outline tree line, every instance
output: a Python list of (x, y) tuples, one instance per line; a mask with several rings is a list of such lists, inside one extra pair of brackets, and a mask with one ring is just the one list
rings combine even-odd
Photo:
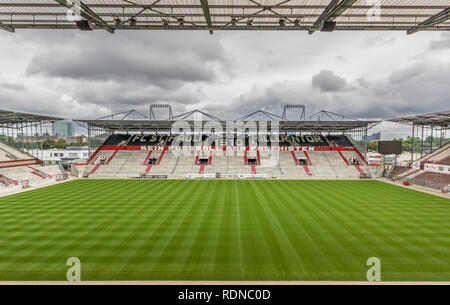
[(84, 142), (79, 143), (77, 142), (72, 143), (72, 142), (69, 143), (62, 139), (55, 140), (53, 139), (38, 140), (32, 141), (26, 141), (22, 142), (21, 138), (15, 138), (8, 136), (0, 135), (0, 141), (1, 141), (11, 146), (21, 149), (28, 149), (26, 150), (35, 149), (41, 149), (45, 150), (50, 149), (64, 149), (68, 147), (83, 147), (88, 146), (88, 143)]

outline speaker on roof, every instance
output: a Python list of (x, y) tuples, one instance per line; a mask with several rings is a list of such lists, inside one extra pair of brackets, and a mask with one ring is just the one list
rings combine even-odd
[(75, 22), (78, 28), (79, 29), (83, 31), (93, 31), (94, 29), (94, 24), (88, 20), (80, 20)]
[(320, 31), (325, 32), (330, 32), (334, 31), (334, 30), (336, 26), (336, 22), (330, 21), (323, 21), (321, 24)]

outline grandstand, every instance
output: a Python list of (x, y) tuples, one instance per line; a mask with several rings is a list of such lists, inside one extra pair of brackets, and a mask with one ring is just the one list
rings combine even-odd
[[(68, 177), (60, 164), (46, 164), (41, 160), (22, 149), (13, 145), (24, 145), (23, 140), (26, 132), (35, 133), (43, 124), (58, 120), (58, 118), (36, 115), (7, 111), (0, 111), (0, 128), (2, 132), (2, 137), (0, 140), (0, 194), (13, 192), (38, 186), (49, 185)], [(26, 143), (30, 147), (34, 147), (36, 143)]]
[[(238, 119), (245, 120), (256, 114), (263, 114), (270, 120), (266, 122), (269, 128), (275, 119), (280, 119), (279, 126), (282, 135), (276, 136), (272, 135), (262, 136), (257, 132), (257, 136), (246, 135), (244, 139), (240, 139), (236, 131), (231, 139), (224, 134), (203, 134), (201, 138), (180, 133), (172, 133), (171, 126), (177, 118), (186, 118), (196, 113), (212, 120), (222, 131), (226, 126), (226, 122), (199, 110), (176, 116), (169, 116), (168, 120), (156, 120), (152, 113), (143, 120), (104, 119), (83, 121), (89, 126), (98, 146), (90, 148), (96, 150), (87, 164), (76, 164), (76, 175), (80, 177), (93, 178), (199, 178), (212, 179), (216, 178), (277, 179), (354, 179), (380, 177), (384, 169), (379, 166), (369, 166), (365, 158), (367, 130), (379, 122), (375, 121), (362, 121), (324, 111), (315, 114), (301, 121), (290, 121), (285, 119), (285, 111), (294, 105), (286, 105), (283, 116), (271, 114), (260, 110)], [(448, 167), (450, 150), (446, 144), (437, 149), (421, 147), (423, 157), (406, 165), (394, 164), (389, 174), (390, 178), (397, 181), (424, 186), (438, 190), (445, 190), (448, 185)], [(406, 118), (392, 119), (391, 121), (403, 123), (413, 122), (413, 137), (418, 128), (422, 128), (422, 140), (430, 125), (430, 134), (439, 133), (441, 138), (435, 138), (434, 145), (442, 142), (442, 135), (448, 123), (448, 111)], [(195, 121), (185, 121), (193, 130)], [(304, 107), (300, 112), (300, 117), (304, 117)], [(423, 154), (426, 149), (430, 150), (430, 154)], [(123, 117), (128, 117), (131, 112), (126, 112)]]
[[(412, 125), (412, 138), (414, 138), (414, 133), (418, 134), (417, 130), (422, 129), (422, 144), (423, 142), (424, 130), (428, 128), (432, 139), (429, 153), (423, 155), (423, 148), (421, 145), (421, 154), (423, 156), (414, 161), (414, 145), (412, 145), (411, 154), (411, 162), (406, 165), (394, 165), (389, 177), (395, 181), (399, 181), (405, 184), (411, 184), (429, 188), (446, 192), (450, 192), (450, 143), (443, 143), (443, 135), (448, 128), (450, 121), (450, 111), (434, 113), (403, 118), (393, 119), (390, 121)], [(433, 135), (437, 132), (439, 136), (435, 140), (439, 146), (437, 149), (433, 149)]]
[[(77, 165), (78, 171), (83, 172), (83, 176), (91, 178), (134, 178), (157, 175), (163, 175), (169, 178), (185, 178), (193, 175), (199, 178), (212, 177), (218, 177), (237, 178), (245, 176), (249, 178), (261, 177), (270, 178), (315, 178), (345, 179), (358, 178), (362, 175), (370, 176), (373, 172), (372, 168), (368, 166), (362, 154), (351, 143), (345, 136), (335, 136), (331, 138), (324, 136), (280, 136), (290, 141), (279, 141), (279, 147), (261, 146), (215, 146), (214, 141), (212, 146), (201, 146), (197, 150), (193, 143), (183, 146), (174, 146), (169, 136), (163, 135), (154, 137), (155, 141), (148, 141), (152, 136), (115, 134), (110, 136), (85, 165)], [(302, 137), (318, 140), (310, 143), (301, 142)], [(346, 143), (342, 146), (337, 146), (336, 142)], [(120, 145), (121, 141), (128, 144)], [(247, 145), (249, 141), (248, 135), (246, 141)], [(165, 145), (156, 145), (163, 142)]]
[[(379, 122), (352, 119), (338, 115), (340, 120), (331, 119), (324, 121), (318, 116), (326, 112), (321, 112), (301, 121), (290, 121), (284, 118), (289, 110), (304, 116), (304, 105), (286, 105), (283, 116), (272, 115), (261, 110), (234, 121), (235, 126), (231, 131), (226, 129), (230, 121), (225, 121), (199, 110), (171, 117), (167, 120), (156, 120), (153, 113), (141, 120), (116, 119), (109, 118), (94, 120), (79, 120), (87, 125), (91, 136), (91, 150), (95, 150), (88, 162), (74, 165), (73, 171), (76, 176), (90, 178), (213, 178), (280, 179), (355, 179), (373, 177), (381, 173), (378, 167), (369, 166), (365, 159), (367, 129)], [(270, 121), (253, 121), (249, 119), (257, 114), (265, 114)], [(181, 131), (171, 127), (181, 122), (192, 131)], [(198, 114), (209, 120), (190, 121), (186, 118)], [(202, 129), (198, 132), (193, 129), (200, 123)], [(123, 119), (132, 115), (128, 112), (123, 114)], [(214, 126), (214, 133), (205, 126)], [(180, 122), (176, 118), (184, 118)], [(263, 130), (261, 126), (269, 128)], [(252, 132), (249, 127), (255, 128)]]
[(390, 176), (394, 180), (404, 182), (434, 189), (448, 191), (448, 187), (450, 184), (450, 142), (440, 148), (425, 156), (417, 160), (408, 166), (395, 166)]

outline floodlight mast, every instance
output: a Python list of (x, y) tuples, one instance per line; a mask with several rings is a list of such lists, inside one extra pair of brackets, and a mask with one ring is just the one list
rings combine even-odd
[(305, 119), (305, 105), (299, 104), (287, 104), (289, 105), (285, 105), (283, 110), (282, 119), (283, 121), (287, 121), (287, 112), (288, 110), (292, 110), (299, 113), (299, 121), (304, 121)]
[(153, 110), (156, 109), (167, 109), (168, 111), (168, 120), (171, 121), (174, 119), (171, 107), (169, 104), (151, 104), (149, 108), (150, 110), (150, 119), (152, 120), (156, 120), (156, 118), (155, 114)]

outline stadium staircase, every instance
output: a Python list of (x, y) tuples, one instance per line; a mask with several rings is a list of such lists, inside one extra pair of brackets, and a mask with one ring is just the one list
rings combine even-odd
[(116, 155), (118, 151), (117, 149), (115, 152), (114, 150), (114, 153), (110, 156), (105, 164), (108, 165), (113, 159)]
[[(363, 159), (361, 155), (354, 151), (338, 151), (338, 152), (340, 156), (344, 161), (347, 166), (355, 168), (355, 169), (358, 173), (358, 175), (364, 174), (364, 175), (368, 173), (361, 168), (367, 166), (367, 162)], [(358, 164), (353, 165), (349, 163), (349, 159), (350, 161), (352, 159), (357, 160)]]
[(52, 176), (40, 170), (30, 166), (26, 166), (30, 169), (31, 169), (31, 173), (43, 179), (50, 178), (51, 180)]
[[(296, 167), (300, 167), (300, 164), (298, 160), (299, 160), (296, 152), (295, 151), (291, 151), (292, 157)], [(308, 166), (309, 165), (303, 164), (302, 166), (304, 171), (308, 176), (312, 176), (312, 173)], [(305, 160), (308, 160), (308, 164), (311, 165), (313, 165), (312, 164), (309, 157), (306, 152), (303, 152), (305, 155), (307, 159)]]

